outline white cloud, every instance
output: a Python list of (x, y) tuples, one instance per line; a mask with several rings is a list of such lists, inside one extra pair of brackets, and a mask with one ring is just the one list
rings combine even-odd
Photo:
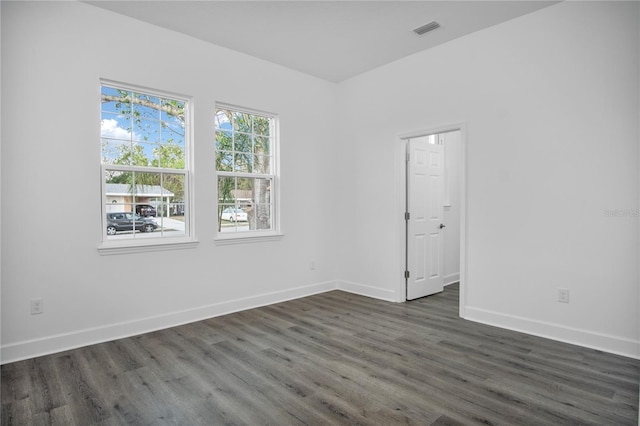
[(117, 120), (113, 119), (103, 119), (101, 122), (101, 135), (102, 137), (118, 139), (125, 140), (131, 140), (132, 136), (131, 132), (123, 128), (118, 126)]

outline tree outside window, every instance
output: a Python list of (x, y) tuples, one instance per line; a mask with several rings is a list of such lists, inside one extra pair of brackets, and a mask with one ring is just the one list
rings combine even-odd
[(218, 229), (219, 233), (266, 231), (274, 231), (274, 217), (275, 181), (274, 164), (275, 116), (243, 110), (233, 107), (218, 105), (215, 119), (216, 141), (216, 159), (218, 206)]

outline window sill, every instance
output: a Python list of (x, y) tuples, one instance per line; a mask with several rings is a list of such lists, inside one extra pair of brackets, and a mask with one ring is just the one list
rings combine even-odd
[(196, 247), (200, 243), (196, 240), (164, 241), (160, 242), (156, 240), (148, 243), (132, 242), (128, 241), (117, 244), (104, 243), (97, 248), (100, 255), (114, 255), (136, 253), (152, 252), (174, 250), (191, 249)]
[(228, 245), (250, 243), (266, 242), (275, 241), (280, 241), (284, 236), (283, 234), (277, 233), (254, 234), (250, 233), (233, 233), (235, 234), (218, 235), (214, 240), (214, 245)]

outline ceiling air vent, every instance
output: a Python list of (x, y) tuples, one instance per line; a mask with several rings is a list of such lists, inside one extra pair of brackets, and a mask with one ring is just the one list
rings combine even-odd
[(440, 27), (440, 24), (435, 21), (433, 21), (412, 30), (416, 33), (416, 34), (421, 35), (436, 29)]

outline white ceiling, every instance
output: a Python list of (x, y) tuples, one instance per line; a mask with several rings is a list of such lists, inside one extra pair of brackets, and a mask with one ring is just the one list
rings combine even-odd
[[(377, 67), (417, 52), (551, 5), (558, 1), (285, 1), (159, 1), (149, 0), (127, 1), (88, 1), (84, 2), (121, 14), (247, 54), (334, 82), (339, 82)], [(434, 20), (442, 27), (420, 37), (411, 30)]]

